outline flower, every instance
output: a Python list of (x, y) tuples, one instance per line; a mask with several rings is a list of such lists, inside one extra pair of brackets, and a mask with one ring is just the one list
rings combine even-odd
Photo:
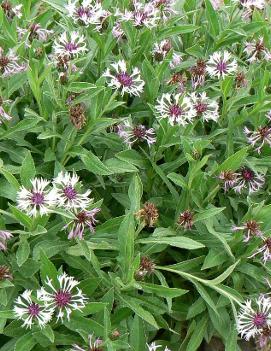
[(226, 192), (230, 189), (233, 188), (236, 183), (237, 174), (230, 170), (225, 170), (220, 173), (218, 177), (224, 184), (223, 183), (224, 192)]
[(254, 148), (259, 141), (260, 145), (255, 149), (260, 155), (261, 150), (265, 143), (267, 143), (271, 148), (271, 128), (267, 126), (262, 127), (260, 126), (256, 131), (253, 131), (249, 130), (246, 126), (244, 129), (244, 133), (246, 134), (249, 144), (250, 143)]
[(220, 10), (221, 8), (224, 4), (224, 0), (210, 0), (211, 3), (215, 11), (216, 10)]
[(171, 58), (170, 64), (170, 68), (173, 69), (179, 65), (180, 65), (181, 61), (182, 63), (182, 59), (181, 55), (177, 54), (178, 53), (173, 53), (172, 60)]
[(263, 237), (263, 233), (260, 229), (260, 225), (254, 220), (249, 220), (242, 225), (240, 226), (233, 226), (232, 230), (235, 231), (242, 230), (246, 233), (245, 234), (244, 242), (248, 242), (251, 238), (252, 237)]
[(243, 12), (242, 16), (245, 20), (250, 19), (254, 10), (254, 9), (263, 10), (265, 6), (265, 0), (237, 0), (234, 2), (238, 2), (243, 8)]
[(13, 75), (24, 71), (27, 69), (27, 66), (24, 62), (23, 64), (19, 64), (19, 60), (18, 56), (16, 56), (14, 51), (13, 49), (9, 49), (8, 53), (4, 55), (4, 50), (1, 46), (0, 49), (0, 71), (2, 75), (2, 77), (8, 77)]
[(144, 225), (152, 228), (157, 221), (159, 217), (159, 213), (157, 208), (154, 204), (150, 202), (146, 202), (143, 207), (143, 208), (139, 210), (136, 214), (136, 217), (143, 220)]
[(184, 126), (192, 121), (192, 120), (196, 115), (196, 111), (191, 100), (189, 96), (187, 96), (180, 94), (172, 94), (166, 93), (162, 95), (161, 100), (158, 100), (158, 104), (156, 105), (156, 109), (159, 113), (159, 119), (163, 118), (167, 118), (171, 126), (178, 124)]
[(149, 146), (151, 146), (156, 141), (154, 128), (150, 128), (148, 129), (143, 125), (139, 124), (134, 126), (129, 120), (125, 120), (124, 123), (119, 125), (118, 128), (118, 135), (123, 139), (126, 144), (130, 147), (136, 142), (141, 141), (146, 141)]
[(14, 313), (17, 319), (24, 321), (23, 326), (27, 328), (31, 328), (33, 324), (37, 323), (41, 329), (52, 319), (53, 309), (47, 308), (42, 304), (40, 302), (33, 299), (31, 290), (26, 290), (16, 299), (14, 309)]
[(72, 227), (71, 228), (68, 237), (68, 239), (72, 239), (77, 237), (82, 240), (85, 228), (86, 225), (92, 233), (95, 232), (95, 226), (97, 222), (96, 218), (95, 217), (100, 210), (100, 208), (95, 208), (91, 210), (83, 210), (77, 213), (75, 213), (75, 219), (67, 224), (64, 228)]
[(4, 265), (0, 265), (0, 281), (3, 280), (8, 279), (12, 280), (13, 278), (13, 276), (10, 270), (10, 268)]
[(206, 64), (204, 60), (200, 59), (199, 59), (194, 66), (192, 66), (190, 70), (191, 74), (191, 78), (192, 88), (195, 89), (200, 86), (203, 86), (205, 82), (206, 68)]
[(264, 44), (263, 37), (261, 37), (257, 40), (253, 40), (250, 42), (246, 42), (245, 44), (245, 48), (244, 50), (248, 57), (248, 61), (251, 63), (258, 61), (259, 61), (262, 59), (270, 60), (271, 56), (271, 53), (266, 49)]
[(57, 313), (57, 320), (61, 319), (63, 322), (64, 316), (70, 321), (70, 315), (73, 310), (77, 310), (81, 311), (86, 305), (87, 298), (77, 286), (79, 282), (73, 278), (75, 277), (68, 276), (65, 272), (57, 277), (57, 286), (54, 286), (52, 280), (48, 276), (45, 283), (47, 288), (42, 287), (37, 293), (38, 299), (43, 302), (46, 308), (55, 310)]
[[(149, 345), (147, 343), (148, 351), (156, 351), (159, 347), (160, 349), (161, 345), (157, 345), (155, 344), (157, 343), (153, 342)], [(172, 351), (166, 346), (164, 350), (165, 351)]]
[(123, 30), (121, 26), (121, 24), (118, 20), (114, 25), (112, 29), (112, 33), (113, 37), (117, 39), (118, 40), (119, 40), (125, 36), (123, 35), (125, 35)]
[(4, 103), (7, 103), (11, 101), (9, 100), (5, 100), (5, 102), (1, 96), (0, 97), (0, 125), (5, 121), (10, 121), (12, 118), (13, 117), (9, 115), (5, 110), (3, 106)]
[(96, 30), (100, 31), (102, 27), (103, 21), (108, 17), (110, 13), (102, 8), (101, 2), (97, 1), (89, 0), (83, 0), (81, 5), (78, 0), (73, 1), (69, 0), (66, 8), (68, 12), (68, 16), (72, 18), (74, 21), (84, 25), (87, 27), (90, 25), (94, 25)]
[(240, 311), (237, 317), (237, 329), (241, 336), (247, 340), (260, 334), (261, 334), (264, 329), (271, 326), (271, 315), (270, 311), (271, 307), (271, 299), (261, 296), (254, 300), (248, 300), (241, 306)]
[(71, 123), (73, 124), (75, 128), (79, 130), (83, 128), (85, 126), (86, 122), (86, 116), (85, 111), (86, 113), (85, 105), (82, 103), (77, 103), (79, 104), (72, 105), (69, 110), (69, 115)]
[(18, 28), (17, 29), (19, 39), (21, 39), (25, 36), (24, 35), (28, 33), (28, 38), (31, 43), (34, 39), (36, 39), (43, 42), (47, 41), (49, 38), (53, 33), (53, 31), (52, 30), (48, 30), (44, 28), (42, 28), (40, 24), (36, 23), (34, 23), (30, 25), (28, 29)]
[(73, 345), (71, 351), (101, 351), (104, 349), (101, 346), (103, 342), (100, 338), (95, 339), (94, 343), (93, 341), (92, 343), (93, 334), (88, 336), (88, 341), (89, 343), (88, 348), (87, 350), (78, 346), (79, 345)]
[(154, 4), (150, 2), (149, 2), (145, 4), (137, 0), (133, 0), (133, 11), (131, 11), (125, 10), (124, 13), (119, 10), (117, 10), (115, 14), (118, 18), (119, 16), (119, 21), (132, 21), (134, 26), (138, 28), (145, 26), (146, 27), (150, 29), (156, 26), (157, 25), (160, 18), (160, 14), (158, 8), (154, 6)]
[(237, 63), (235, 59), (233, 59), (231, 54), (227, 51), (218, 51), (209, 57), (209, 59), (207, 63), (206, 70), (211, 77), (215, 77), (224, 79), (227, 75), (231, 75), (233, 73), (237, 70)]
[(236, 88), (240, 88), (245, 87), (247, 86), (248, 82), (246, 78), (246, 76), (244, 72), (241, 71), (237, 73), (235, 77), (235, 84)]
[(63, 32), (58, 39), (55, 40), (54, 44), (54, 48), (55, 56), (65, 57), (72, 58), (77, 57), (81, 54), (85, 53), (87, 50), (84, 36), (75, 31), (71, 32), (72, 33)]
[(81, 184), (78, 177), (74, 171), (73, 174), (66, 172), (59, 172), (57, 176), (53, 180), (53, 188), (54, 188), (57, 205), (64, 208), (68, 210), (83, 209), (89, 206), (92, 200), (88, 197), (91, 192), (90, 189), (83, 193), (80, 193)]
[(14, 236), (9, 232), (4, 230), (0, 230), (0, 251), (6, 251), (7, 249), (7, 241), (11, 239)]
[(177, 224), (181, 226), (185, 229), (191, 230), (193, 225), (193, 219), (194, 215), (190, 210), (186, 210), (180, 214), (178, 219)]
[(153, 274), (155, 270), (155, 265), (153, 261), (149, 258), (145, 256), (144, 256), (140, 258), (140, 265), (138, 270), (136, 271), (135, 276), (138, 279), (144, 279), (145, 277), (145, 276)]
[(156, 61), (162, 62), (165, 58), (168, 53), (171, 49), (171, 44), (170, 40), (164, 40), (159, 43), (155, 43), (152, 51), (152, 55)]
[(252, 255), (248, 257), (251, 258), (259, 254), (262, 254), (262, 259), (265, 265), (266, 264), (268, 260), (269, 262), (271, 259), (271, 238), (263, 238), (263, 245)]
[(190, 96), (190, 97), (196, 111), (198, 117), (202, 117), (203, 121), (204, 121), (214, 120), (216, 123), (219, 117), (219, 111), (218, 113), (219, 106), (217, 102), (208, 98), (206, 93), (205, 92), (197, 94), (193, 92)]
[(146, 83), (141, 79), (139, 70), (137, 67), (133, 68), (131, 75), (127, 72), (127, 68), (126, 64), (124, 60), (119, 60), (118, 62), (111, 64), (111, 66), (115, 72), (112, 74), (109, 68), (104, 72), (103, 76), (108, 78), (108, 85), (112, 88), (121, 90), (121, 95), (123, 96), (125, 92), (131, 95), (139, 96), (143, 92), (143, 88)]
[(163, 21), (165, 21), (169, 19), (172, 15), (176, 14), (176, 11), (174, 10), (174, 6), (176, 2), (176, 0), (151, 0), (152, 4), (160, 11), (160, 15)]
[(50, 212), (51, 207), (56, 204), (55, 203), (56, 200), (54, 192), (47, 186), (51, 183), (49, 181), (42, 178), (35, 178), (31, 180), (32, 189), (28, 190), (23, 185), (18, 192), (17, 195), (18, 208), (26, 213), (31, 216), (44, 215)]
[(1, 6), (8, 20), (10, 21), (15, 17), (20, 18), (22, 17), (22, 13), (21, 10), (23, 5), (21, 4), (14, 6), (13, 6), (11, 2), (7, 0), (4, 0), (1, 4)]
[(244, 167), (237, 173), (236, 184), (234, 187), (235, 192), (240, 193), (244, 189), (248, 188), (249, 192), (249, 194), (257, 191), (264, 186), (265, 178), (264, 180), (264, 175), (255, 172), (247, 167)]

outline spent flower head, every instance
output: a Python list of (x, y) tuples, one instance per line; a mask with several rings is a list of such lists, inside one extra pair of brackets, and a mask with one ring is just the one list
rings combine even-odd
[(153, 128), (147, 128), (143, 125), (142, 124), (134, 125), (132, 123), (129, 119), (126, 119), (123, 123), (118, 125), (118, 134), (130, 148), (134, 143), (139, 142), (146, 141), (149, 146), (150, 146), (155, 143), (156, 139), (155, 134), (155, 132)]

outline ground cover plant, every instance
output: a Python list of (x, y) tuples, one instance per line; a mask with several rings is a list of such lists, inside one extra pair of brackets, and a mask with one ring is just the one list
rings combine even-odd
[(104, 0), (42, 0), (0, 1), (0, 307), (0, 351), (39, 351), (48, 350), (91, 351), (122, 350), (143, 351), (250, 350), (271, 350), (271, 235), (270, 175), (271, 135), (271, 60), (270, 27), (271, 5), (268, 0)]

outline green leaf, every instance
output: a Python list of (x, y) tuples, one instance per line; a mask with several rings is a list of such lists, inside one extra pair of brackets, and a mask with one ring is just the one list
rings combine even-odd
[(167, 39), (169, 36), (183, 34), (187, 33), (191, 33), (195, 31), (200, 28), (200, 27), (190, 24), (183, 24), (185, 25), (174, 26), (170, 26), (160, 31), (158, 35), (159, 39), (160, 40)]
[(191, 250), (197, 249), (205, 247), (203, 244), (192, 239), (185, 237), (176, 236), (174, 237), (168, 237), (164, 238), (160, 237), (151, 237), (143, 239), (138, 240), (137, 242), (145, 244), (164, 244), (169, 245), (175, 247)]
[(41, 264), (40, 273), (43, 284), (47, 280), (47, 276), (55, 282), (57, 281), (58, 272), (54, 265), (48, 258), (45, 253), (41, 250), (40, 257)]
[(144, 323), (141, 318), (138, 317), (138, 315), (135, 315), (132, 323), (130, 333), (130, 344), (133, 351), (141, 351), (145, 349), (146, 342), (145, 327)]
[(143, 186), (140, 178), (139, 175), (135, 174), (133, 177), (128, 190), (128, 194), (130, 201), (131, 205), (130, 206), (130, 210), (133, 212), (137, 212), (140, 208), (140, 202), (142, 197), (143, 191)]
[(30, 332), (20, 337), (17, 341), (15, 345), (14, 351), (31, 351), (34, 346), (35, 346), (37, 342), (36, 341)]
[(22, 237), (19, 243), (19, 246), (16, 253), (16, 257), (18, 266), (21, 267), (28, 258), (30, 254), (30, 247), (28, 242), (26, 238)]
[(202, 221), (209, 218), (213, 217), (222, 212), (225, 208), (226, 207), (220, 208), (213, 207), (195, 214), (194, 219), (194, 223), (199, 222), (197, 221)]
[(219, 33), (219, 22), (217, 12), (218, 14), (218, 12), (214, 10), (212, 5), (209, 0), (205, 0), (206, 14), (206, 15), (210, 29), (210, 33), (214, 36), (217, 36)]
[(238, 151), (223, 162), (216, 170), (218, 172), (224, 171), (226, 170), (230, 170), (234, 171), (238, 169), (241, 165), (246, 157), (248, 153), (248, 147), (245, 147)]
[(184, 177), (178, 174), (174, 173), (169, 173), (167, 176), (173, 183), (179, 186), (184, 189), (187, 189), (187, 185), (185, 180)]
[(159, 327), (152, 314), (138, 304), (138, 300), (132, 298), (132, 297), (121, 295), (119, 294), (118, 296), (121, 302), (132, 310), (141, 318), (151, 325), (156, 329), (159, 329)]
[(36, 174), (35, 165), (32, 157), (30, 151), (28, 151), (24, 160), (23, 161), (20, 171), (20, 175), (21, 181), (24, 186), (29, 187), (31, 186), (31, 184), (30, 180), (34, 178)]
[(208, 317), (205, 315), (202, 319), (198, 321), (197, 325), (191, 337), (187, 346), (186, 351), (197, 351), (199, 347), (202, 342), (204, 336), (207, 329), (208, 323)]
[(81, 155), (81, 159), (85, 166), (88, 171), (95, 174), (100, 175), (108, 175), (112, 174), (112, 171), (106, 166), (104, 164), (99, 158), (90, 151), (89, 150), (87, 154), (83, 154)]
[(168, 287), (155, 284), (141, 282), (137, 284), (141, 287), (141, 289), (144, 291), (149, 293), (153, 293), (157, 295), (157, 296), (173, 298), (181, 296), (187, 293), (189, 291), (187, 290), (176, 288), (170, 288)]

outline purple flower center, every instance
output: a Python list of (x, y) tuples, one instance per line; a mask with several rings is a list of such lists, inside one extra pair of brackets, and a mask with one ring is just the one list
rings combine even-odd
[(266, 315), (263, 313), (259, 313), (261, 312), (257, 313), (256, 313), (253, 319), (253, 324), (258, 328), (264, 327), (266, 324)]
[(171, 105), (169, 109), (170, 115), (173, 116), (177, 117), (183, 114), (183, 111), (179, 105), (175, 104), (173, 105)]
[(225, 61), (221, 60), (222, 61), (218, 62), (216, 67), (219, 72), (222, 73), (226, 73), (227, 71), (227, 63)]
[(125, 72), (123, 72), (119, 74), (118, 73), (117, 78), (121, 85), (128, 87), (129, 87), (133, 84), (133, 80), (131, 76)]
[(202, 114), (203, 113), (207, 110), (208, 106), (207, 104), (203, 103), (199, 102), (201, 103), (198, 103), (195, 107), (196, 110), (198, 115)]
[(70, 200), (75, 199), (77, 195), (77, 193), (75, 189), (71, 186), (67, 186), (63, 191), (65, 196)]
[(135, 137), (140, 139), (145, 137), (146, 133), (145, 127), (143, 126), (137, 126), (133, 129), (133, 133)]
[(80, 16), (80, 18), (85, 16), (90, 17), (90, 11), (89, 9), (82, 6), (80, 6), (77, 10), (77, 14), (79, 18)]
[(242, 177), (245, 179), (243, 180), (250, 181), (254, 179), (254, 172), (252, 170), (248, 169), (243, 169), (242, 172)]
[(34, 193), (33, 191), (31, 200), (33, 204), (38, 206), (44, 203), (44, 197), (43, 193), (35, 192)]
[(40, 311), (40, 306), (37, 304), (35, 303), (33, 303), (28, 306), (28, 310), (29, 314), (33, 317), (37, 317), (39, 315)]
[(71, 302), (71, 297), (72, 297), (71, 293), (63, 291), (64, 290), (58, 290), (56, 294), (55, 295), (55, 300), (56, 304), (59, 308), (64, 307), (69, 304), (70, 300)]
[(65, 49), (70, 52), (71, 52), (75, 51), (78, 47), (78, 45), (72, 42), (68, 42), (65, 46)]

